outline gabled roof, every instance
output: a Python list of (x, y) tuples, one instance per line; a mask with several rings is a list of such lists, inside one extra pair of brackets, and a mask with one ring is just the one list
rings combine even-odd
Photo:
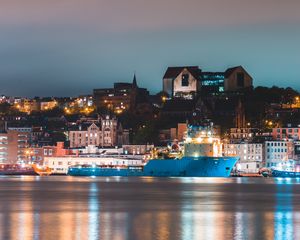
[(229, 77), (233, 72), (239, 68), (242, 68), (243, 70), (245, 69), (241, 66), (235, 66), (237, 67), (228, 68), (225, 72), (225, 77)]
[(89, 127), (93, 126), (91, 125), (96, 125), (99, 129), (100, 131), (101, 129), (101, 125), (98, 123), (82, 123), (80, 124), (71, 126), (67, 129), (70, 131), (87, 131)]
[(165, 73), (163, 78), (175, 78), (185, 69), (186, 69), (192, 74), (194, 78), (199, 79), (200, 73), (201, 71), (198, 66), (184, 66), (180, 67), (168, 67), (167, 71)]

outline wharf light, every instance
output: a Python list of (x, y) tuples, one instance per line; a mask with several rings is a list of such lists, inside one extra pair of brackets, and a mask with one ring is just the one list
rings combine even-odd
[(185, 140), (189, 143), (192, 141), (192, 138), (189, 137)]
[(201, 143), (203, 139), (200, 137), (198, 137), (197, 140), (198, 143)]

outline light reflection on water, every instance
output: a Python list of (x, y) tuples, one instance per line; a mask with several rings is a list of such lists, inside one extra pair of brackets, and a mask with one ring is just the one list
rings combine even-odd
[(181, 240), (240, 239), (300, 239), (300, 179), (234, 178), (227, 179), (215, 178), (79, 178), (50, 176), (45, 178), (37, 177), (0, 177), (0, 239), (80, 239), (129, 240), (133, 239), (170, 240), (183, 239)]

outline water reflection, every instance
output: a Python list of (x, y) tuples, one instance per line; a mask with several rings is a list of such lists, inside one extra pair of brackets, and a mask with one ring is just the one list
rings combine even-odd
[(98, 239), (99, 235), (99, 233), (98, 231), (101, 226), (99, 226), (99, 218), (98, 218), (100, 211), (100, 205), (98, 199), (98, 188), (96, 183), (94, 182), (90, 184), (89, 199), (89, 219), (88, 223), (89, 229), (88, 235), (90, 240)]
[(274, 223), (275, 239), (278, 240), (292, 239), (294, 234), (293, 233), (293, 185), (290, 184), (291, 180), (287, 178), (285, 182), (289, 184), (278, 184), (276, 185), (278, 189), (278, 190), (276, 194), (276, 207), (274, 219)]
[(48, 178), (0, 178), (0, 239), (86, 239), (121, 240), (142, 239), (161, 240), (236, 239), (296, 239), (300, 237), (300, 204), (299, 200), (300, 186), (299, 181), (291, 179), (222, 179), (176, 178), (170, 179), (148, 178), (106, 178), (100, 179), (85, 178), (81, 180), (61, 177), (52, 177)]

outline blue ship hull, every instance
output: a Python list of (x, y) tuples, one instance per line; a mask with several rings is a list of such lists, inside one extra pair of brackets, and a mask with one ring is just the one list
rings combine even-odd
[(272, 170), (272, 177), (290, 178), (300, 178), (300, 172), (288, 171)]
[(126, 168), (126, 169), (94, 167), (87, 167), (83, 168), (79, 167), (69, 167), (68, 175), (75, 176), (142, 176), (165, 177), (229, 177), (233, 167), (238, 160), (238, 157), (184, 157), (180, 159), (167, 159), (163, 160), (157, 159), (150, 160), (143, 168)]

